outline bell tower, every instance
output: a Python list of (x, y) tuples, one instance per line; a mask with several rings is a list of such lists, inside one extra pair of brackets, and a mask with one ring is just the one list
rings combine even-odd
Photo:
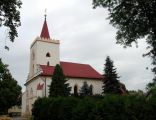
[(46, 16), (45, 14), (45, 18), (44, 22), (40, 36), (41, 37), (37, 37), (33, 42), (30, 47), (30, 61), (29, 74), (29, 78), (31, 78), (35, 76), (39, 71), (39, 67), (37, 66), (41, 65), (54, 66), (57, 64), (60, 64), (60, 54), (59, 47), (60, 43), (59, 40), (57, 40), (50, 38), (50, 36), (47, 23)]

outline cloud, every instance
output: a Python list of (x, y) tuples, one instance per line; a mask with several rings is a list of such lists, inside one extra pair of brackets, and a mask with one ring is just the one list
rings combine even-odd
[[(40, 34), (44, 19), (44, 11), (47, 7), (47, 20), (50, 33), (51, 37), (55, 39), (59, 39), (61, 43), (60, 46), (60, 52), (61, 60), (66, 61), (76, 62), (89, 64), (101, 73), (103, 74), (103, 70), (106, 56), (109, 55), (112, 59), (117, 70), (117, 71), (121, 77), (121, 82), (125, 83), (126, 87), (129, 89), (144, 89), (146, 84), (152, 79), (152, 73), (148, 70), (144, 69), (148, 66), (150, 66), (150, 60), (147, 58), (142, 58), (142, 54), (146, 52), (145, 48), (146, 44), (144, 40), (139, 40), (139, 48), (136, 48), (135, 45), (131, 48), (124, 49), (122, 46), (116, 44), (115, 36), (117, 30), (110, 25), (108, 20), (106, 20), (108, 14), (106, 10), (102, 8), (93, 9), (92, 5), (92, 1), (78, 0), (32, 0), (25, 0), (22, 7), (21, 12), (21, 18), (22, 26), (18, 30), (19, 36), (14, 43), (7, 42), (10, 48), (9, 52), (3, 49), (4, 45), (5, 45), (4, 40), (4, 34), (1, 34), (0, 37), (2, 40), (2, 44), (0, 45), (2, 52), (1, 56), (6, 64), (9, 64), (9, 68), (17, 81), (23, 86), (23, 90), (25, 89), (24, 86), (29, 70), (29, 52), (30, 46), (34, 39)], [(6, 32), (3, 27), (0, 31), (2, 33)]]

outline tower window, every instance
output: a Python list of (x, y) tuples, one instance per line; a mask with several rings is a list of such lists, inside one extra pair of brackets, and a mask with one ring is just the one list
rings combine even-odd
[(46, 57), (50, 57), (50, 53), (48, 52), (46, 55)]
[(48, 67), (50, 64), (48, 60), (47, 65)]

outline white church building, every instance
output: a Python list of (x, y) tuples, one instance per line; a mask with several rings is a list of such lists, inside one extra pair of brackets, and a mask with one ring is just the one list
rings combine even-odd
[(93, 95), (94, 94), (101, 94), (102, 92), (102, 87), (103, 81), (102, 83), (103, 76), (99, 73), (93, 68), (89, 65), (88, 64), (84, 64), (68, 62), (60, 61), (60, 42), (61, 41), (50, 38), (50, 37), (46, 20), (46, 17), (45, 19), (41, 33), (40, 37), (37, 37), (32, 43), (30, 47), (30, 60), (29, 73), (28, 78), (25, 83), (26, 89), (22, 96), (22, 115), (31, 115), (31, 112), (32, 106), (35, 101), (38, 97), (41, 97), (48, 96), (49, 92), (49, 85), (50, 85), (52, 81), (52, 77), (54, 69), (55, 64), (59, 64), (63, 70), (64, 73), (68, 80), (69, 81), (67, 81), (72, 88), (71, 89), (71, 93), (79, 93), (79, 91), (85, 81), (87, 82), (89, 86), (91, 86)]

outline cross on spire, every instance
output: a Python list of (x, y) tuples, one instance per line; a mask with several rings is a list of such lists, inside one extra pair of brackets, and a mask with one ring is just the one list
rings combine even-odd
[(46, 19), (47, 15), (46, 12), (46, 8), (45, 11), (45, 16), (44, 14), (45, 18), (44, 22), (40, 36), (42, 38), (50, 39), (50, 37), (47, 23)]
[(44, 17), (45, 15), (45, 21), (47, 16), (47, 15), (46, 11), (47, 13), (47, 9), (45, 9), (45, 13)]

